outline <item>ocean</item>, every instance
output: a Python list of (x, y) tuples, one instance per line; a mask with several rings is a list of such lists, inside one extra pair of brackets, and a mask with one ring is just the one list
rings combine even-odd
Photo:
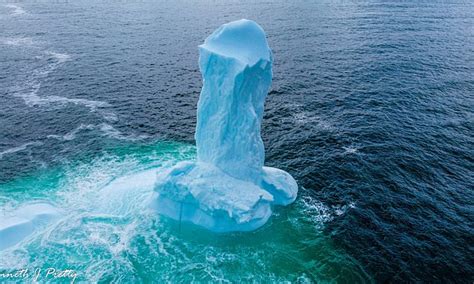
[[(342, 283), (405, 282), (472, 283), (474, 279), (474, 1), (351, 1), (347, 0), (285, 1), (228, 0), (128, 1), (115, 0), (11, 1), (0, 1), (0, 210), (8, 213), (18, 207), (43, 200), (67, 209), (57, 222), (38, 231), (11, 249), (0, 251), (0, 274), (21, 269), (69, 269), (78, 272), (76, 281), (133, 283), (166, 282), (333, 282)], [(288, 207), (276, 207), (269, 223), (254, 232), (215, 234), (189, 224), (179, 224), (150, 212), (142, 201), (144, 192), (129, 198), (126, 203), (114, 199), (114, 194), (101, 192), (102, 188), (128, 174), (195, 158), (194, 135), (197, 99), (203, 82), (198, 67), (198, 45), (221, 24), (243, 18), (254, 20), (264, 28), (274, 57), (273, 83), (266, 101), (262, 130), (267, 165), (287, 170), (300, 185), (298, 200)]]

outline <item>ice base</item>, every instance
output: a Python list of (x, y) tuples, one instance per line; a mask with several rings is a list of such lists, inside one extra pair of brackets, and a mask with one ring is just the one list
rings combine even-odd
[(39, 227), (45, 225), (60, 216), (63, 211), (47, 203), (33, 203), (21, 207), (10, 213), (4, 213), (0, 215), (0, 250), (8, 248), (16, 244), (31, 234)]
[(287, 205), (295, 200), (298, 189), (296, 181), (287, 173), (278, 169), (267, 167), (262, 167), (262, 183), (258, 184), (234, 178), (225, 173), (215, 166), (206, 163), (185, 161), (180, 163), (173, 167), (159, 173), (155, 187), (156, 194), (151, 206), (161, 214), (182, 222), (190, 222), (215, 232), (250, 231), (259, 228), (268, 220), (272, 213), (272, 205)]

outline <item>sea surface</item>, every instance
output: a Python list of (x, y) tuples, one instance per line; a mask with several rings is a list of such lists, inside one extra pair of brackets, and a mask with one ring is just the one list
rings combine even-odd
[[(232, 282), (337, 282), (341, 283), (402, 282), (474, 283), (474, 1), (349, 1), (345, 0), (285, 1), (216, 0), (140, 1), (101, 0), (53, 1), (0, 1), (0, 210), (7, 213), (26, 204), (45, 201), (67, 210), (61, 218), (8, 250), (0, 251), (0, 271), (54, 267), (78, 271), (78, 281), (127, 283), (211, 281)], [(265, 29), (274, 57), (274, 80), (266, 102), (262, 134), (266, 149), (266, 164), (288, 171), (300, 185), (298, 200), (288, 208), (275, 207), (275, 214), (263, 228), (249, 233), (214, 234), (189, 224), (180, 224), (151, 213), (142, 201), (147, 192), (139, 192), (123, 202), (111, 191), (104, 193), (101, 189), (128, 174), (195, 158), (194, 136), (196, 105), (202, 84), (198, 64), (198, 45), (221, 24), (243, 18), (255, 20)]]

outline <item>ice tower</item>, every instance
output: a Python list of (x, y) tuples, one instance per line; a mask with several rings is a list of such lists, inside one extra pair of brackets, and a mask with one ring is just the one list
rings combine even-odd
[(200, 54), (199, 65), (203, 80), (203, 86), (198, 103), (196, 132), (197, 160), (182, 162), (159, 173), (155, 187), (156, 195), (151, 206), (160, 213), (177, 220), (188, 221), (214, 231), (220, 232), (253, 230), (264, 224), (272, 213), (271, 205), (287, 205), (295, 200), (298, 189), (296, 182), (289, 174), (276, 168), (264, 167), (264, 147), (260, 134), (265, 101), (272, 79), (272, 55), (262, 28), (253, 21), (239, 20), (224, 25), (212, 33), (199, 48)]

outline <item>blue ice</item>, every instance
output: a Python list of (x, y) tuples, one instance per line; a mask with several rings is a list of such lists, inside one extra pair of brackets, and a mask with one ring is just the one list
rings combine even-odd
[(216, 232), (241, 231), (250, 231), (262, 226), (272, 214), (272, 205), (288, 205), (295, 200), (298, 189), (296, 181), (286, 171), (264, 166), (265, 150), (260, 134), (265, 100), (272, 81), (272, 54), (262, 28), (253, 21), (243, 19), (225, 24), (212, 33), (199, 48), (199, 65), (203, 80), (203, 85), (198, 104), (195, 138), (197, 146), (197, 161), (182, 162), (159, 172), (155, 188), (156, 196), (151, 206), (162, 214), (177, 220), (190, 222)]

